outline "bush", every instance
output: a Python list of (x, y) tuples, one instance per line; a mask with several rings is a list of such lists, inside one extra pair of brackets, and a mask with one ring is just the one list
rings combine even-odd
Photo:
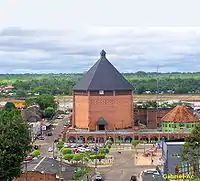
[(40, 151), (38, 150), (33, 150), (31, 154), (33, 157), (38, 157), (40, 155)]
[(74, 155), (75, 154), (65, 154), (63, 157), (64, 161), (65, 160), (71, 161), (73, 159)]
[(111, 148), (111, 144), (110, 144), (107, 146), (109, 150)]
[(96, 159), (96, 155), (90, 155), (89, 158), (93, 160), (94, 159)]
[(81, 154), (74, 154), (73, 160), (78, 161), (79, 161), (83, 159), (83, 155)]
[(105, 154), (99, 154), (97, 155), (90, 155), (90, 159), (105, 159)]
[(72, 154), (72, 150), (68, 148), (63, 148), (62, 147), (61, 152), (63, 155), (68, 154)]

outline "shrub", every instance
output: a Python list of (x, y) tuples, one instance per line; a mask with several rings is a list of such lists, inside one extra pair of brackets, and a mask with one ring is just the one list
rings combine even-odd
[(97, 155), (90, 155), (90, 159), (105, 159), (105, 154), (99, 154)]
[(74, 155), (75, 154), (65, 154), (63, 157), (64, 161), (65, 160), (71, 161), (73, 159)]
[(63, 155), (68, 154), (72, 154), (72, 150), (68, 148), (63, 148), (62, 147), (61, 152)]
[(94, 159), (96, 159), (96, 155), (90, 155), (89, 158), (93, 160)]
[(38, 157), (40, 155), (40, 151), (38, 150), (33, 150), (31, 154), (33, 157)]
[(83, 155), (81, 154), (74, 154), (73, 160), (78, 161), (79, 161), (83, 159)]

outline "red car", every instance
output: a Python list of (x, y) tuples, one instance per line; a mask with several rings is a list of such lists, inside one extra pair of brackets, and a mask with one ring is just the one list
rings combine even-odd
[(33, 160), (33, 157), (32, 156), (28, 156), (23, 160), (25, 161), (29, 161)]

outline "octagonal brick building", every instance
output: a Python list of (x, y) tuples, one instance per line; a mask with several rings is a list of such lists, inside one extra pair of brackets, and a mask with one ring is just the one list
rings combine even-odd
[(111, 130), (129, 128), (133, 128), (133, 87), (107, 59), (106, 57), (106, 53), (103, 49), (100, 54), (100, 58), (87, 72), (83, 77), (75, 86), (73, 89), (73, 116), (72, 125), (76, 128), (94, 130)]

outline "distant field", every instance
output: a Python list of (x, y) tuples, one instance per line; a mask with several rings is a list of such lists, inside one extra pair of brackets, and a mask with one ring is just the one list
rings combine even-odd
[[(196, 102), (200, 102), (200, 94), (193, 95), (187, 94), (177, 94), (171, 95), (167, 94), (159, 95), (140, 95), (134, 94), (133, 98), (135, 102), (136, 101), (157, 101), (155, 100), (159, 101), (172, 100), (178, 100)], [(72, 96), (55, 96), (55, 97), (56, 100), (60, 100), (61, 102), (64, 101), (68, 101), (66, 102), (72, 101)], [(5, 98), (0, 98), (0, 101), (8, 101), (13, 99)]]
[[(139, 95), (135, 94), (133, 97), (134, 101), (153, 101), (157, 100), (157, 101), (174, 100), (191, 101), (200, 101), (200, 94), (196, 95), (184, 94), (180, 94), (172, 95), (168, 94), (158, 95)], [(72, 96), (55, 96), (56, 98), (56, 100), (63, 100), (68, 101), (72, 100)]]
[[(17, 75), (11, 74), (1, 74), (0, 77), (0, 83), (6, 83), (10, 84), (14, 83), (18, 80), (19, 81), (24, 81), (37, 80), (54, 78), (63, 79), (67, 79), (71, 78), (73, 79), (81, 76), (81, 74), (15, 74)], [(196, 79), (200, 79), (200, 73), (160, 73), (159, 72), (158, 77), (160, 80), (165, 79), (178, 79), (176, 78), (185, 79), (191, 79), (189, 78)], [(150, 73), (142, 74), (136, 73), (126, 74), (125, 72), (124, 76), (130, 81), (137, 80), (147, 80), (154, 79), (158, 76), (157, 75), (156, 73)]]

